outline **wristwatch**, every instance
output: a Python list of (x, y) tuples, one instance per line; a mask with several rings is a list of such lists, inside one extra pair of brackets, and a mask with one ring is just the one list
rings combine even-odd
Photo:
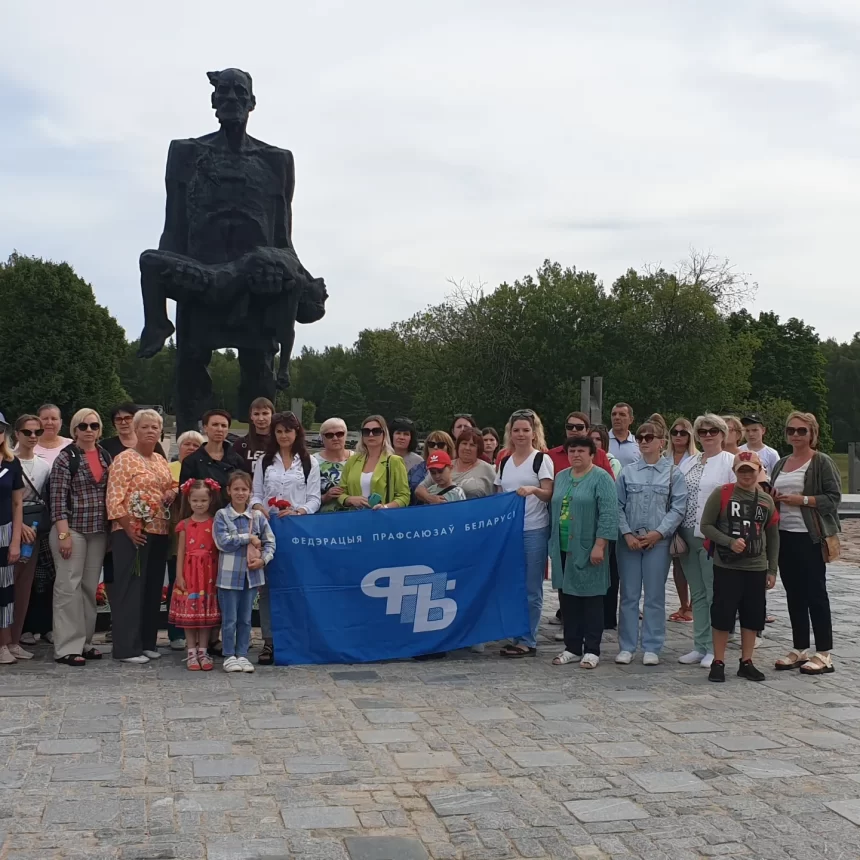
[(68, 532), (62, 532), (58, 533), (58, 540), (62, 541), (70, 537), (70, 532), (66, 531)]
[(808, 506), (809, 504), (809, 497), (805, 495), (804, 494), (802, 501), (803, 506)]

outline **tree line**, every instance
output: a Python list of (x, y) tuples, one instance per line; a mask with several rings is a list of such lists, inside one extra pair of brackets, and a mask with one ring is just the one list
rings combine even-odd
[[(292, 364), (293, 389), (275, 405), (286, 409), (290, 396), (306, 399), (305, 421), (337, 415), (356, 426), (365, 415), (409, 416), (425, 429), (449, 426), (454, 413), (471, 412), (481, 424), (501, 427), (512, 410), (527, 405), (539, 411), (554, 441), (561, 435), (565, 416), (579, 405), (581, 376), (603, 376), (605, 413), (615, 400), (630, 402), (639, 418), (658, 410), (666, 416), (758, 411), (775, 430), (793, 408), (814, 412), (822, 425), (823, 445), (845, 451), (848, 441), (860, 441), (860, 332), (848, 343), (820, 339), (814, 329), (795, 317), (785, 320), (770, 311), (753, 316), (745, 308), (756, 286), (726, 261), (694, 252), (687, 261), (671, 269), (656, 267), (627, 271), (607, 287), (592, 273), (546, 260), (536, 273), (495, 289), (455, 283), (449, 298), (389, 327), (362, 331), (353, 345), (302, 350)], [(147, 362), (136, 358), (137, 341), (129, 342), (107, 309), (97, 304), (91, 287), (68, 266), (14, 254), (0, 269), (0, 410), (13, 417), (46, 401), (56, 402), (66, 415), (85, 402), (104, 414), (123, 398), (173, 409), (175, 344)], [(215, 352), (210, 368), (216, 406), (234, 409), (240, 370), (234, 350)], [(780, 434), (771, 432), (769, 441), (775, 445)]]

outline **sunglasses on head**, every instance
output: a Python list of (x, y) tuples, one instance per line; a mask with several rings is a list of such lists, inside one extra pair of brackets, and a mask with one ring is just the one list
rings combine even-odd
[(531, 422), (535, 419), (535, 414), (533, 410), (529, 409), (521, 409), (523, 410), (518, 410), (512, 413), (510, 418), (511, 422), (520, 419), (526, 419)]
[(677, 437), (689, 437), (690, 434), (688, 430), (681, 428), (673, 428), (670, 432), (671, 435)]
[(720, 429), (715, 427), (701, 427), (697, 432), (700, 437), (705, 437), (716, 436), (721, 433)]
[(330, 431), (324, 433), (323, 436), (326, 439), (338, 439), (342, 438), (346, 435), (344, 431)]
[(785, 428), (785, 432), (787, 436), (797, 435), (803, 437), (809, 435), (809, 428), (805, 427), (789, 427), (791, 426)]
[(437, 477), (443, 474), (445, 468), (431, 468), (427, 470), (431, 476), (435, 476)]
[(85, 423), (81, 422), (83, 423), (78, 424), (76, 428), (79, 432), (84, 432), (88, 430), (93, 431), (97, 431), (100, 429), (100, 425), (96, 422), (89, 423)]
[(649, 433), (645, 433), (636, 436), (636, 441), (640, 443), (650, 443), (656, 438), (655, 434)]
[(566, 423), (565, 428), (568, 431), (575, 431), (580, 432), (586, 430), (586, 425), (582, 423)]
[(446, 443), (442, 441), (428, 441), (424, 444), (427, 448), (436, 449), (442, 449), (446, 448)]
[(373, 437), (382, 436), (384, 431), (381, 427), (363, 427), (361, 430), (361, 435), (364, 437)]
[[(22, 428), (19, 432), (26, 437), (41, 437), (45, 431), (42, 428), (35, 430), (26, 429)], [(5, 425), (0, 429), (1, 430), (5, 429)]]

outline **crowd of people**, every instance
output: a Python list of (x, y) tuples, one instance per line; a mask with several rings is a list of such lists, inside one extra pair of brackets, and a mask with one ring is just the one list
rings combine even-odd
[(413, 420), (372, 415), (362, 421), (355, 451), (347, 448), (348, 425), (334, 416), (320, 425), (321, 450), (311, 455), (303, 426), (291, 412), (278, 413), (263, 397), (251, 403), (248, 435), (230, 444), (231, 414), (215, 408), (202, 417), (202, 431), (180, 434), (174, 463), (164, 455), (162, 415), (126, 402), (109, 416), (116, 434), (106, 439), (100, 414), (80, 408), (70, 420), (70, 437), (61, 436), (62, 415), (53, 403), (16, 419), (13, 429), (0, 413), (0, 665), (30, 659), (37, 635), (52, 643), (56, 662), (78, 667), (103, 656), (93, 643), (98, 590), (103, 582), (112, 611), (112, 658), (136, 665), (156, 659), (165, 569), (168, 581), (168, 634), (172, 648), (186, 651), (189, 671), (209, 671), (219, 653), (226, 672), (253, 672), (249, 654), (253, 604), (259, 596), (262, 666), (275, 662), (266, 568), (276, 549), (270, 518), (453, 503), (511, 491), (525, 498), (524, 542), (529, 631), (501, 647), (500, 657), (519, 658), (536, 654), (547, 571), (559, 596), (555, 639), (565, 645), (552, 664), (597, 668), (605, 630), (618, 629), (617, 664), (629, 664), (640, 650), (646, 667), (659, 664), (666, 637), (666, 580), (671, 569), (681, 606), (668, 620), (692, 625), (693, 650), (679, 660), (707, 668), (711, 681), (724, 682), (726, 641), (739, 620), (742, 650), (738, 675), (754, 682), (765, 677), (752, 662), (756, 643), (767, 622), (766, 593), (780, 576), (787, 598), (794, 646), (774, 667), (813, 675), (834, 672), (826, 564), (838, 556), (840, 477), (833, 460), (818, 450), (819, 426), (813, 414), (792, 412), (783, 429), (791, 454), (783, 458), (764, 441), (767, 430), (760, 416), (699, 415), (694, 421), (651, 415), (634, 430), (633, 408), (622, 402), (611, 408), (611, 427), (592, 425), (587, 415), (574, 411), (565, 419), (565, 443), (549, 449), (541, 419), (531, 408), (514, 411), (501, 434), (466, 414), (455, 415), (450, 431), (433, 430), (421, 442)]

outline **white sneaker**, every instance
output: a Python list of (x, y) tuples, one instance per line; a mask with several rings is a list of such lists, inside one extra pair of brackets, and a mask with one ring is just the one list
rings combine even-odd
[(474, 645), (470, 648), (471, 652), (477, 654), (485, 654), (485, 644), (482, 643)]
[(36, 644), (37, 641), (33, 633), (26, 632), (21, 635), (19, 642), (21, 644), (32, 646)]
[(615, 662), (618, 664), (622, 664), (626, 665), (632, 662), (633, 655), (630, 651), (623, 650), (616, 655)]
[(562, 631), (556, 632), (554, 635), (554, 640), (557, 641), (564, 641), (565, 636), (563, 630)]
[(254, 665), (245, 657), (240, 657), (236, 659), (241, 671), (245, 673), (253, 673), (255, 669)]
[(711, 653), (707, 653), (702, 659), (700, 664), (702, 668), (710, 669), (714, 659), (714, 655)]
[(157, 651), (149, 650), (144, 650), (143, 653), (145, 656), (151, 660), (156, 660), (161, 658), (161, 654)]
[(170, 649), (176, 651), (182, 651), (186, 649), (186, 639), (182, 638), (183, 639), (170, 640)]
[(4, 646), (0, 648), (0, 664), (13, 664), (17, 662), (16, 658), (10, 651), (8, 647)]
[(701, 652), (694, 650), (682, 656), (678, 660), (679, 663), (687, 665), (700, 664), (705, 655)]
[(9, 645), (9, 650), (13, 657), (19, 660), (28, 660), (32, 659), (34, 654), (20, 647), (20, 645)]
[(597, 667), (599, 663), (599, 656), (591, 653), (585, 653), (580, 662), (580, 667), (587, 669), (593, 669)]
[(149, 657), (142, 654), (134, 657), (124, 658), (121, 659), (121, 662), (133, 664), (145, 664), (150, 662)]
[(226, 672), (241, 672), (243, 671), (242, 667), (235, 656), (229, 656), (224, 660), (223, 669)]
[(643, 665), (650, 666), (655, 666), (660, 664), (659, 656), (655, 653), (651, 652), (646, 652), (643, 656)]

